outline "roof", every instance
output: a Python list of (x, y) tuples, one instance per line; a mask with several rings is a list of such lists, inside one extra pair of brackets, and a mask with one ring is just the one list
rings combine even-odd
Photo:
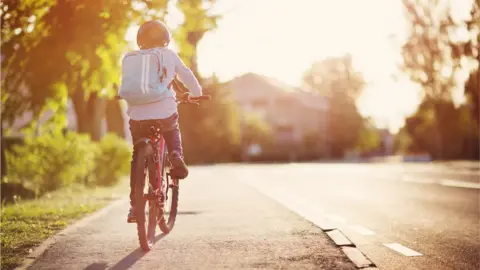
[(249, 91), (261, 95), (284, 95), (289, 98), (293, 98), (301, 102), (304, 106), (315, 109), (322, 110), (326, 110), (328, 103), (327, 98), (317, 93), (308, 90), (304, 88), (300, 88), (291, 86), (282, 82), (277, 79), (254, 73), (246, 73), (225, 83), (225, 86), (236, 92), (234, 94), (238, 99), (239, 93), (238, 91)]

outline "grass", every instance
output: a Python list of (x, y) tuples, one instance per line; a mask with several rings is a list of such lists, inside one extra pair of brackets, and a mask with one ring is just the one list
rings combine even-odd
[(1, 212), (1, 222), (0, 226), (1, 232), (1, 269), (13, 269), (21, 264), (26, 255), (27, 255), (44, 240), (53, 235), (75, 221), (103, 207), (109, 202), (128, 194), (128, 188), (127, 179), (123, 179), (120, 183), (113, 187), (91, 188), (86, 188), (82, 186), (76, 186), (66, 189), (59, 190), (45, 195), (41, 198), (33, 200), (20, 202), (2, 207)]

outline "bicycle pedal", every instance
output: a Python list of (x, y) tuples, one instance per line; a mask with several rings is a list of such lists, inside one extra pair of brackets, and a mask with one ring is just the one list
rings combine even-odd
[(127, 223), (136, 223), (136, 217), (134, 216), (128, 216), (127, 219)]

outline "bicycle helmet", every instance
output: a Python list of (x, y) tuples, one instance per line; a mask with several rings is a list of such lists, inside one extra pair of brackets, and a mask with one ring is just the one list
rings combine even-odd
[(165, 47), (169, 45), (170, 39), (170, 33), (167, 27), (163, 22), (152, 20), (153, 21), (148, 21), (141, 25), (137, 33), (137, 43), (140, 49), (147, 49), (155, 47)]

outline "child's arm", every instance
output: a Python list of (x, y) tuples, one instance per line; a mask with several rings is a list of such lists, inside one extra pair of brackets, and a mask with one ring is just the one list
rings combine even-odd
[(187, 67), (185, 65), (178, 55), (174, 52), (175, 58), (175, 72), (178, 76), (179, 80), (187, 87), (193, 97), (197, 97), (202, 95), (202, 89), (198, 81), (191, 70)]

